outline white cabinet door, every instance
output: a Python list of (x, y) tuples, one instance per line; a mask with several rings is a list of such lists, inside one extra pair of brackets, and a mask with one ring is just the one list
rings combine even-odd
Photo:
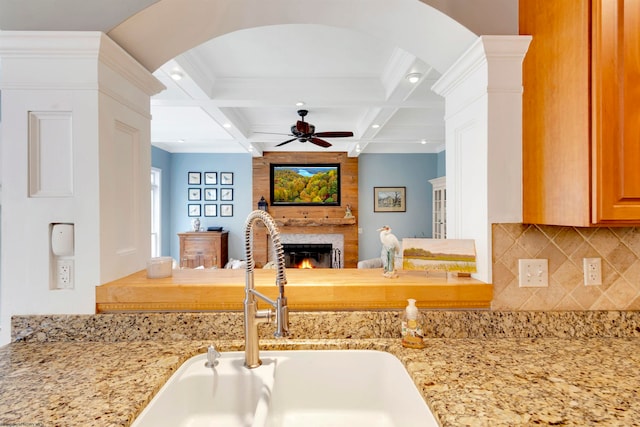
[(442, 177), (436, 178), (428, 181), (432, 184), (433, 189), (432, 193), (433, 201), (433, 218), (432, 231), (433, 229), (432, 237), (435, 239), (446, 239), (446, 176)]

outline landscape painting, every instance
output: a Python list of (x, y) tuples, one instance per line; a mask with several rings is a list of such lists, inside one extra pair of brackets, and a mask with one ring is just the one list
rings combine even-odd
[(285, 164), (279, 165), (271, 164), (271, 184), (270, 193), (272, 205), (327, 205), (340, 206), (340, 164)]
[(474, 240), (470, 239), (436, 239), (414, 238), (402, 238), (403, 262), (403, 269), (408, 270), (417, 270), (447, 272), (468, 274), (476, 272), (476, 253)]
[(374, 187), (374, 212), (406, 212), (406, 187)]

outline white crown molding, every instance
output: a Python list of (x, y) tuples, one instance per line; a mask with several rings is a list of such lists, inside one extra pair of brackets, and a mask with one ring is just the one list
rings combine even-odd
[[(532, 36), (480, 36), (471, 46), (442, 76), (432, 87), (433, 92), (445, 97), (457, 89), (472, 75), (482, 68), (495, 61), (522, 61), (531, 41)], [(491, 79), (487, 83), (487, 90), (493, 92), (501, 88), (507, 91), (521, 90), (521, 79), (511, 79), (511, 81), (505, 81), (497, 77), (492, 73)]]
[(100, 32), (101, 38), (99, 60), (125, 78), (150, 97), (166, 89), (166, 87), (138, 62), (121, 47), (106, 35)]
[[(4, 61), (32, 59), (37, 60), (46, 60), (55, 59), (73, 61), (97, 60), (117, 73), (149, 96), (153, 95), (165, 89), (164, 85), (157, 80), (154, 76), (104, 33), (93, 31), (1, 31), (0, 35), (0, 55)], [(43, 81), (42, 73), (23, 73), (19, 75), (14, 74), (7, 78), (3, 79), (3, 87), (27, 88), (46, 88), (49, 82), (59, 88), (66, 88), (95, 89), (95, 84), (86, 80), (85, 76), (77, 81), (71, 79), (61, 82), (53, 78), (51, 82)], [(11, 68), (5, 64), (5, 70)], [(83, 70), (74, 69), (77, 73)]]

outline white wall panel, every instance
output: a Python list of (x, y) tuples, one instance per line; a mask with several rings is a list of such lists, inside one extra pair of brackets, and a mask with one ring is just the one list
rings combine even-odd
[(73, 197), (73, 150), (72, 127), (72, 112), (53, 111), (49, 112), (37, 112), (31, 111), (29, 115), (29, 134), (28, 138), (29, 150), (29, 197)]

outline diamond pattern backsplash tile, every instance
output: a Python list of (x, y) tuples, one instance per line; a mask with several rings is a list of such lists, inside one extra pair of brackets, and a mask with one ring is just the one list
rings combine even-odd
[[(493, 251), (493, 278), (494, 290), (492, 310), (640, 310), (640, 227), (600, 228), (588, 228), (518, 224), (505, 223), (492, 225)], [(520, 288), (518, 284), (518, 260), (522, 258), (546, 258), (549, 263), (549, 288)], [(603, 284), (599, 286), (585, 286), (583, 282), (583, 258), (598, 257), (602, 259), (602, 274)]]

